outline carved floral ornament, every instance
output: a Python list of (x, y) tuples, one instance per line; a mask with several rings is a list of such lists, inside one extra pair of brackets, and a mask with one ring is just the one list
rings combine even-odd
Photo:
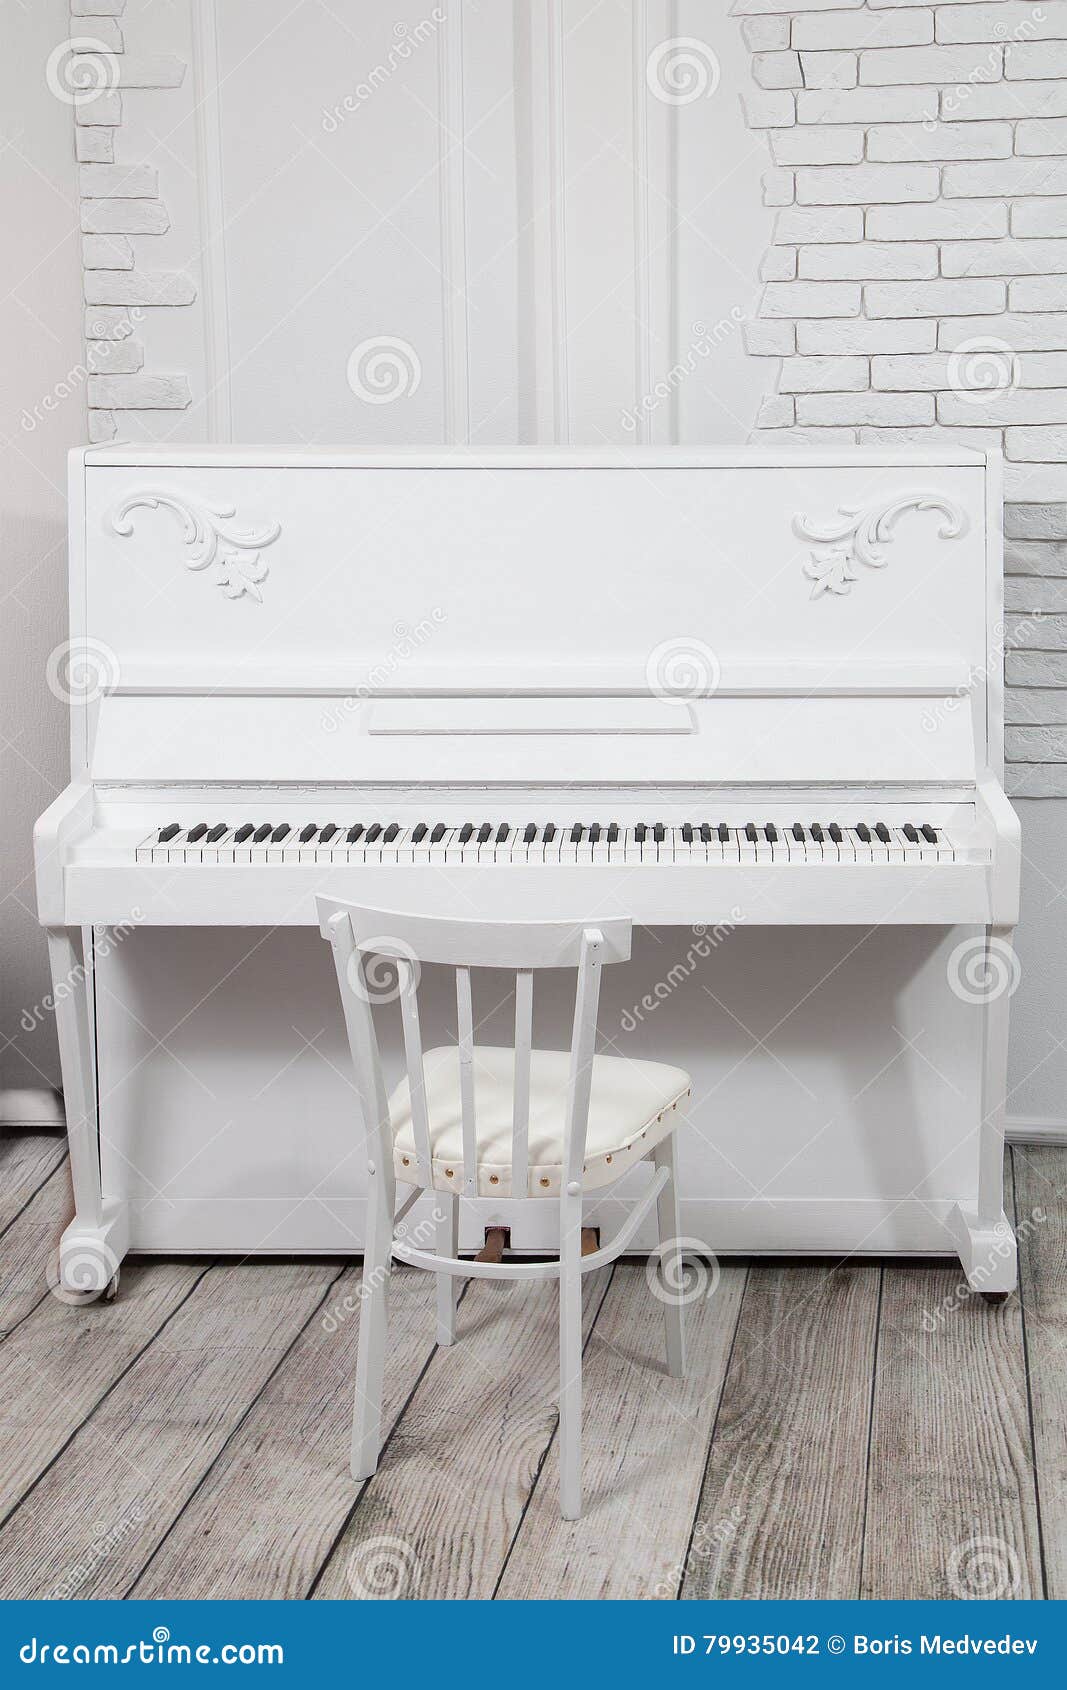
[(902, 514), (908, 510), (940, 512), (943, 519), (938, 530), (940, 539), (956, 538), (964, 532), (966, 520), (961, 508), (941, 495), (923, 492), (908, 492), (887, 501), (883, 499), (864, 506), (838, 506), (838, 517), (821, 525), (799, 512), (793, 519), (794, 533), (822, 549), (813, 552), (802, 568), (813, 584), (810, 596), (815, 598), (827, 593), (842, 595), (850, 593), (853, 583), (859, 579), (854, 566), (860, 563), (872, 568), (884, 568), (889, 560), (882, 547), (893, 538), (893, 531)]
[(230, 503), (211, 504), (161, 489), (143, 487), (116, 504), (108, 519), (112, 531), (125, 538), (133, 534), (132, 512), (138, 508), (165, 508), (173, 512), (180, 525), (186, 552), (184, 563), (193, 572), (215, 567), (215, 582), (229, 599), (245, 596), (262, 603), (260, 586), (270, 569), (259, 553), (279, 537), (281, 530), (277, 522), (256, 530), (229, 526), (237, 507)]

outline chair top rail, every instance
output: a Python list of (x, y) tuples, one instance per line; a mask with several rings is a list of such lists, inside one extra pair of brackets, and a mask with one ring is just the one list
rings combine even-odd
[(327, 937), (330, 918), (338, 912), (349, 915), (356, 947), (364, 953), (456, 967), (484, 967), (522, 970), (559, 967), (577, 967), (581, 959), (584, 933), (595, 928), (601, 937), (600, 962), (611, 963), (629, 960), (631, 945), (631, 920), (622, 918), (558, 921), (467, 921), (357, 905), (319, 895), (317, 905), (323, 937)]

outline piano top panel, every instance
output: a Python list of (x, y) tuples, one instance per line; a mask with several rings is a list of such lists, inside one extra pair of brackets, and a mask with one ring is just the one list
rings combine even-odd
[(986, 516), (996, 467), (969, 451), (699, 452), (322, 453), (279, 448), (115, 448), (76, 454), (72, 479), (72, 629), (99, 647), (110, 687), (182, 694), (237, 689), (274, 695), (331, 688), (361, 698), (388, 693), (603, 690), (692, 698), (801, 668), (803, 690), (845, 690), (895, 692), (894, 676), (939, 671), (970, 676), (980, 761), (985, 750), (987, 676), (998, 720), (999, 555)]

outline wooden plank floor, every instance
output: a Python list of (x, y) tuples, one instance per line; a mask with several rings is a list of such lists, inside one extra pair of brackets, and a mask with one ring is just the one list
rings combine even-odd
[(116, 1303), (71, 1307), (51, 1290), (49, 1269), (71, 1197), (62, 1145), (51, 1137), (0, 1137), (0, 1597), (468, 1598), (1067, 1597), (1067, 1150), (1015, 1148), (1009, 1164), (1022, 1257), (1020, 1294), (995, 1307), (967, 1294), (951, 1263), (726, 1262), (695, 1286), (687, 1314), (689, 1374), (674, 1381), (664, 1371), (662, 1314), (640, 1262), (621, 1262), (588, 1282), (585, 1306), (586, 1516), (563, 1523), (557, 1507), (555, 1288), (541, 1284), (469, 1284), (460, 1303), (456, 1346), (435, 1347), (432, 1279), (407, 1269), (394, 1275), (383, 1461), (375, 1480), (356, 1485), (346, 1472), (352, 1364), (358, 1322), (360, 1267), (335, 1261), (131, 1261)]

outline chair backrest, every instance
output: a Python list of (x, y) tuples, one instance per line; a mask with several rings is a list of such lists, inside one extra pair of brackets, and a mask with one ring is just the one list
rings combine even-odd
[[(515, 1052), (511, 1159), (513, 1196), (527, 1196), (533, 996), (533, 973), (540, 969), (576, 968), (577, 980), (569, 1066), (561, 1197), (580, 1178), (585, 1153), (601, 966), (629, 959), (632, 929), (630, 918), (577, 922), (464, 921), (371, 909), (320, 895), (317, 906), (322, 936), (331, 943), (365, 1122), (383, 1166), (391, 1166), (392, 1141), (387, 1098), (372, 1009), (399, 997), (416, 1155), (416, 1181), (424, 1189), (432, 1186), (431, 1149), (418, 1001), (422, 964), (442, 964), (455, 969), (463, 1154), (463, 1192), (477, 1194), (474, 1033), (471, 970), (477, 966), (515, 971)], [(384, 958), (397, 972), (386, 981), (380, 969)]]

